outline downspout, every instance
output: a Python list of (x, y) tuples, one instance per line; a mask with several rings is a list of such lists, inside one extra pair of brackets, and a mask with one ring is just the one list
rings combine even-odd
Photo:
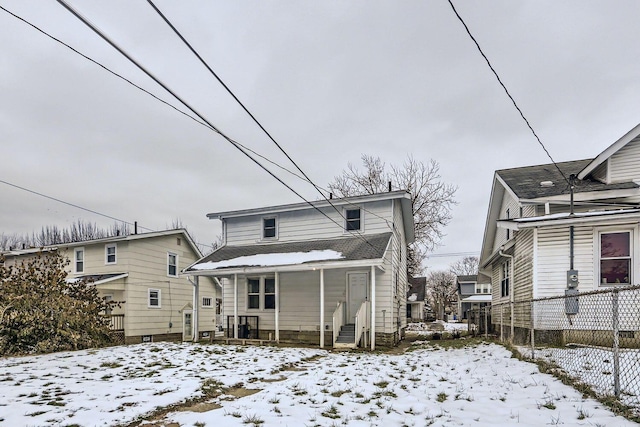
[(198, 342), (199, 338), (199, 315), (198, 311), (199, 291), (199, 277), (195, 275), (195, 282), (190, 278), (192, 277), (187, 277), (188, 281), (194, 286), (193, 295), (193, 342)]
[(515, 279), (514, 274), (514, 265), (513, 260), (514, 256), (507, 254), (503, 252), (503, 247), (500, 248), (499, 255), (510, 259), (510, 272), (509, 285), (510, 315), (510, 341), (513, 342), (514, 328), (514, 317), (513, 313), (514, 305), (514, 283)]

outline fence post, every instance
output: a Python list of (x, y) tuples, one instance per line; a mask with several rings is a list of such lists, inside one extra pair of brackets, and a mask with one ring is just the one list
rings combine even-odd
[(484, 315), (485, 333), (485, 337), (487, 340), (488, 336), (489, 327), (488, 322), (488, 310), (486, 305), (484, 308)]
[(535, 329), (534, 308), (534, 301), (532, 300), (530, 304), (530, 331), (531, 353), (531, 358), (535, 360)]
[(620, 394), (620, 379), (619, 356), (619, 306), (618, 302), (619, 290), (618, 288), (614, 288), (612, 294), (612, 300), (613, 308), (612, 306), (613, 318), (613, 347), (614, 369), (614, 393), (617, 399)]
[(501, 304), (500, 307), (500, 341), (504, 341), (504, 312), (503, 308), (504, 308), (503, 304)]

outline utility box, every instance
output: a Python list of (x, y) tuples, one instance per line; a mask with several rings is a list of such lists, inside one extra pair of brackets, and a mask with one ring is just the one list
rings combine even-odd
[(565, 313), (569, 315), (573, 315), (579, 313), (579, 304), (578, 295), (579, 291), (574, 288), (570, 288), (565, 290)]
[(578, 271), (576, 270), (568, 270), (567, 273), (567, 288), (577, 288), (579, 283), (578, 278)]

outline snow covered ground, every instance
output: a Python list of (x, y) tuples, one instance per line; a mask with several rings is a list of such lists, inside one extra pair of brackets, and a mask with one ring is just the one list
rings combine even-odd
[(496, 344), (481, 343), (461, 349), (437, 349), (421, 344), (400, 355), (359, 352), (335, 353), (315, 349), (227, 346), (200, 344), (153, 343), (96, 350), (60, 353), (41, 356), (0, 359), (0, 426), (33, 426), (54, 425), (107, 426), (126, 423), (157, 408), (180, 402), (208, 391), (219, 395), (211, 401), (217, 404), (169, 412), (153, 425), (213, 426), (468, 426), (522, 425), (527, 426), (561, 425), (572, 426), (632, 426), (637, 424), (616, 416), (596, 401), (582, 398), (578, 392), (548, 375), (540, 373), (535, 365), (512, 358), (510, 352)]

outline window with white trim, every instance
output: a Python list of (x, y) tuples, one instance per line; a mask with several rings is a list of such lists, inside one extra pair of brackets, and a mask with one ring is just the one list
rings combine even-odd
[(150, 289), (152, 288), (148, 289), (148, 308), (161, 308), (161, 290), (159, 289)]
[(202, 297), (202, 307), (205, 308), (212, 308), (213, 306), (213, 301), (212, 297)]
[(252, 309), (271, 310), (275, 309), (276, 299), (275, 278), (260, 276), (262, 277), (247, 278), (247, 309)]
[(506, 260), (501, 266), (501, 297), (508, 297), (510, 292), (511, 266), (511, 260)]
[(361, 209), (357, 208), (358, 209), (345, 209), (345, 231), (357, 231), (361, 230)]
[(260, 309), (260, 278), (248, 278), (247, 281), (247, 309)]
[(173, 253), (169, 252), (167, 258), (167, 275), (173, 277), (177, 277), (178, 273), (178, 255)]
[(75, 248), (74, 251), (74, 272), (77, 273), (83, 273), (84, 271), (84, 248)]
[(105, 246), (105, 263), (108, 264), (116, 264), (117, 262), (116, 256), (117, 246), (116, 244), (108, 244), (106, 245)]
[(277, 238), (277, 222), (275, 217), (262, 218), (262, 239), (273, 239)]
[(632, 245), (633, 238), (631, 230), (621, 231), (599, 232), (599, 253), (598, 259), (599, 281), (600, 285), (611, 285), (609, 284), (621, 285), (630, 284), (632, 277)]

